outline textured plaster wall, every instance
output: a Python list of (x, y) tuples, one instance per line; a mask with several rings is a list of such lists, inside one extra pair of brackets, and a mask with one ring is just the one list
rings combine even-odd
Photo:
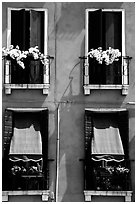
[[(56, 149), (57, 127), (57, 105), (59, 105), (60, 117), (60, 149), (59, 172), (59, 201), (74, 201), (84, 202), (83, 189), (84, 191), (83, 162), (78, 159), (84, 159), (84, 108), (90, 107), (91, 108), (109, 107), (110, 108), (123, 107), (129, 109), (129, 139), (130, 155), (132, 170), (132, 185), (134, 190), (134, 132), (134, 105), (130, 105), (126, 102), (134, 101), (134, 91), (135, 81), (134, 76), (135, 58), (134, 54), (135, 50), (135, 45), (134, 41), (135, 37), (135, 24), (134, 3), (108, 2), (59, 2), (55, 3), (49, 2), (45, 3), (41, 2), (37, 3), (33, 2), (14, 2), (10, 3), (3, 3), (3, 31), (3, 46), (6, 46), (6, 40), (7, 18), (6, 11), (7, 7), (31, 7), (48, 8), (48, 54), (55, 57), (51, 64), (50, 81), (51, 86), (48, 96), (42, 95), (42, 90), (13, 90), (11, 95), (6, 96), (3, 89), (3, 113), (6, 107), (48, 107), (50, 115), (49, 116), (49, 158), (55, 160), (50, 163), (50, 190), (55, 192), (56, 168)], [(126, 96), (122, 96), (120, 90), (113, 91), (109, 90), (92, 90), (91, 95), (87, 96), (84, 96), (82, 87), (83, 79), (82, 72), (83, 68), (83, 64), (79, 57), (84, 56), (85, 38), (85, 8), (124, 8), (126, 11), (126, 53), (133, 58), (130, 65), (130, 81), (129, 94)]]

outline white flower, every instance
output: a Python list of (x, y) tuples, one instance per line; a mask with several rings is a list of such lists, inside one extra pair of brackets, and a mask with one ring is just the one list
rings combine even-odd
[(110, 48), (104, 51), (103, 52), (102, 47), (100, 47), (96, 49), (91, 49), (89, 53), (88, 51), (88, 56), (92, 58), (93, 58), (97, 59), (95, 60), (98, 61), (99, 64), (102, 64), (103, 62), (104, 61), (106, 65), (112, 64), (114, 61), (118, 61), (120, 56), (121, 56), (121, 52), (117, 49), (112, 49), (114, 48), (108, 47)]
[(23, 62), (21, 61), (17, 61), (18, 66), (19, 64), (24, 70), (25, 68), (25, 66)]
[(2, 50), (3, 56), (1, 57), (6, 58), (8, 58), (16, 61), (16, 63), (24, 69), (25, 67), (24, 63), (24, 59), (28, 58), (29, 60), (29, 56), (30, 57), (35, 60), (40, 60), (43, 65), (45, 65), (49, 63), (49, 61), (48, 57), (43, 54), (39, 51), (38, 46), (32, 47), (30, 48), (26, 51), (22, 51), (20, 50), (18, 44), (14, 49), (14, 46), (12, 45), (10, 45), (9, 48), (7, 48), (3, 47)]

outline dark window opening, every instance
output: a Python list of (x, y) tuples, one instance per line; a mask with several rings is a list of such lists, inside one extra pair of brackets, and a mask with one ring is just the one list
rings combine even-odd
[(85, 190), (102, 190), (106, 191), (110, 190), (115, 191), (115, 190), (119, 191), (128, 190), (130, 189), (130, 170), (128, 146), (128, 115), (127, 111), (123, 111), (115, 113), (98, 113), (87, 111), (85, 113), (85, 171)]
[[(102, 47), (103, 51), (111, 47), (115, 49), (119, 49), (120, 52), (122, 52), (122, 13), (120, 12), (113, 12), (98, 10), (92, 12), (90, 11), (89, 10), (88, 23), (88, 50), (89, 52), (92, 48), (95, 49)], [(121, 70), (122, 62), (121, 58), (117, 61), (110, 65), (100, 64), (94, 60), (89, 58), (89, 84), (100, 84), (104, 85), (109, 84), (122, 84), (122, 75)]]
[(48, 188), (48, 110), (44, 110), (39, 112), (16, 112), (7, 110), (5, 114), (5, 118), (4, 141), (4, 154), (3, 161), (2, 184), (3, 190), (47, 190)]
[[(17, 44), (21, 50), (27, 50), (31, 47), (39, 46), (38, 47), (41, 53), (44, 53), (44, 12), (42, 11), (28, 10), (22, 9), (18, 11), (16, 10), (12, 10), (11, 13), (11, 45), (15, 46), (16, 48)], [(43, 66), (40, 60), (28, 60), (30, 61), (24, 60), (25, 68), (26, 69), (23, 69), (18, 65), (12, 61), (11, 64), (11, 83), (14, 84), (42, 84), (43, 82)]]

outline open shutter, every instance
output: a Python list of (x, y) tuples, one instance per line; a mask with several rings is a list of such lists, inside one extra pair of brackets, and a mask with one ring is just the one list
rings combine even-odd
[(5, 111), (4, 122), (4, 157), (7, 157), (9, 153), (11, 139), (13, 134), (13, 112), (11, 110), (7, 110)]
[(9, 166), (8, 157), (10, 146), (11, 139), (13, 134), (13, 112), (9, 110), (7, 110), (5, 111), (4, 120), (4, 132), (3, 143), (4, 153), (2, 165), (2, 177), (3, 181), (2, 182), (2, 186), (3, 190), (7, 190), (8, 189), (10, 185), (8, 175)]
[[(38, 46), (39, 49), (43, 54), (44, 50), (44, 12), (40, 11), (31, 10), (30, 13), (30, 47), (33, 47)], [(40, 61), (32, 61), (30, 64), (30, 83), (39, 84), (37, 83), (42, 83), (42, 79), (43, 73), (42, 65)]]
[(41, 111), (41, 128), (42, 142), (42, 146), (43, 162), (43, 170), (45, 178), (45, 180), (44, 185), (47, 190), (49, 186), (48, 181), (49, 183), (49, 175), (48, 160), (48, 118), (49, 116), (48, 109), (46, 110)]
[(12, 12), (11, 19), (11, 44), (15, 46), (18, 45), (21, 50), (25, 50), (29, 48), (29, 25), (30, 27), (29, 22), (29, 12), (27, 11), (24, 10), (26, 9), (22, 9), (18, 11), (16, 10), (10, 11)]
[(90, 189), (92, 176), (92, 173), (91, 168), (92, 170), (91, 161), (91, 140), (93, 132), (93, 130), (92, 117), (91, 112), (86, 110), (85, 112), (84, 127), (85, 143), (85, 154), (84, 171), (84, 182), (85, 182), (84, 186), (85, 190)]
[(128, 117), (128, 111), (122, 111), (118, 113), (118, 123), (121, 137), (123, 145), (125, 157), (126, 160), (130, 159), (129, 158), (129, 137), (128, 132), (129, 132)]
[(89, 114), (89, 111), (85, 111), (85, 151), (86, 157), (90, 156), (91, 152), (91, 138), (93, 134), (93, 127), (92, 120), (91, 111)]
[[(102, 35), (103, 49), (105, 50), (111, 47), (115, 49), (120, 49), (118, 50), (122, 51), (122, 13), (120, 12), (103, 12), (102, 19)], [(106, 84), (121, 84), (122, 77), (121, 76), (121, 60), (117, 61), (119, 62), (115, 62), (111, 65), (110, 66), (104, 65), (105, 66), (106, 74)]]
[[(98, 49), (96, 48), (101, 47), (103, 46), (102, 37), (102, 15), (103, 13), (101, 9), (94, 11), (89, 11), (89, 17), (88, 22), (89, 20), (88, 29), (88, 50), (89, 52), (92, 48), (94, 49)], [(104, 67), (101, 66), (91, 58), (89, 58), (89, 83), (92, 84), (103, 84), (105, 80), (105, 72)]]
[(94, 11), (90, 12), (89, 10), (89, 16), (88, 23), (89, 21), (88, 28), (88, 51), (91, 51), (89, 50), (93, 48), (95, 49), (102, 46), (102, 10), (100, 9), (101, 10), (97, 10), (93, 12)]
[[(22, 50), (27, 50), (29, 47), (29, 35), (30, 37), (29, 30), (30, 25), (29, 20), (29, 11), (25, 11), (25, 9), (20, 9), (22, 10), (15, 10), (11, 11), (11, 44), (15, 46), (18, 45), (21, 51)], [(17, 63), (13, 63), (12, 61), (11, 78), (11, 83), (16, 84), (24, 84), (28, 83), (28, 70), (26, 66), (26, 69), (22, 69)]]
[(43, 52), (44, 52), (44, 12), (40, 11), (31, 10), (30, 13), (30, 47), (36, 46), (36, 45), (38, 46), (40, 51)]

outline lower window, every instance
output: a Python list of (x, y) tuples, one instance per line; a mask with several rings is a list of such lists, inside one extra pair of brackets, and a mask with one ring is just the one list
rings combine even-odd
[(30, 109), (29, 111), (24, 109), (7, 109), (5, 112), (5, 117), (4, 140), (4, 149), (3, 166), (3, 170), (2, 174), (3, 178), (3, 190), (9, 191), (24, 190), (48, 190), (48, 110), (42, 110), (34, 109), (36, 110)]
[(129, 177), (130, 179), (130, 170), (128, 152), (128, 115), (127, 111), (99, 112), (87, 110), (85, 112), (85, 190), (111, 191), (125, 191), (129, 190), (130, 186)]

